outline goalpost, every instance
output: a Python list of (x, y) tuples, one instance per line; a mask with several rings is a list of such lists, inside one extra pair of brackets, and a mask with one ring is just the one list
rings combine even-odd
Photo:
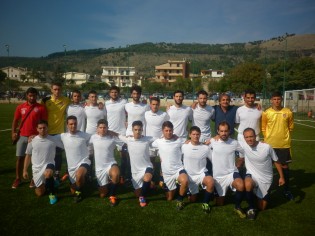
[(296, 117), (303, 119), (313, 119), (315, 114), (315, 88), (310, 89), (294, 90), (285, 91), (284, 98), (284, 107), (290, 108), (295, 114), (295, 118)]

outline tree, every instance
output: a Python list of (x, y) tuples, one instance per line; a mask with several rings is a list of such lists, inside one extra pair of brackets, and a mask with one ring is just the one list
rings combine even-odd
[(146, 80), (145, 79), (142, 83), (142, 87), (144, 91), (151, 93), (159, 92), (164, 93), (165, 89), (165, 86), (161, 83), (154, 82)]
[(177, 78), (175, 82), (173, 83), (171, 87), (173, 91), (178, 90), (183, 90), (185, 92), (192, 92), (193, 88), (191, 80), (186, 78), (187, 79), (181, 78)]
[(5, 79), (7, 76), (7, 74), (1, 70), (0, 71), (0, 82), (6, 81), (5, 80)]
[(257, 92), (261, 92), (263, 87), (263, 83), (265, 76), (265, 71), (262, 66), (256, 63), (250, 63), (244, 63), (238, 65), (229, 72), (231, 73), (227, 75), (226, 78), (228, 85), (228, 89), (236, 93), (242, 93), (245, 89), (249, 88), (253, 89)]

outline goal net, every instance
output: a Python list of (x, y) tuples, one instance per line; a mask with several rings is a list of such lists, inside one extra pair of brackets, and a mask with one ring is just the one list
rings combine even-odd
[(284, 107), (290, 108), (294, 113), (295, 117), (295, 118), (304, 119), (314, 119), (315, 111), (315, 88), (310, 89), (296, 90), (285, 91), (284, 98)]

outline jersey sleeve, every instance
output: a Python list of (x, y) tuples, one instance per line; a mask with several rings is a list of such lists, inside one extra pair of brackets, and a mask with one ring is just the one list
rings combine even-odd
[(291, 132), (293, 131), (294, 125), (293, 113), (291, 112), (290, 111), (289, 118), (289, 124), (288, 125), (290, 133)]
[(240, 122), (239, 110), (237, 109), (235, 117), (235, 123), (239, 124)]
[(120, 140), (125, 143), (127, 143), (128, 139), (127, 137), (123, 135), (120, 135), (118, 136), (119, 140)]
[(265, 139), (266, 134), (267, 120), (267, 116), (266, 112), (264, 112), (262, 113), (261, 122), (261, 130), (264, 136)]
[(275, 152), (273, 148), (269, 145), (268, 144), (269, 148), (269, 155), (273, 161), (276, 161), (274, 162), (278, 161), (278, 157)]
[(151, 143), (151, 146), (154, 148), (158, 148), (158, 139), (157, 139)]
[(240, 143), (237, 141), (236, 140), (237, 144), (236, 151), (238, 151), (240, 155), (238, 156), (241, 158), (245, 157), (244, 156), (244, 150)]
[(29, 143), (28, 143), (25, 154), (30, 155), (32, 155), (32, 149), (33, 151), (32, 142), (31, 142)]
[(57, 147), (64, 149), (64, 146), (62, 141), (61, 134), (59, 134), (57, 135), (51, 136), (51, 138), (55, 143)]

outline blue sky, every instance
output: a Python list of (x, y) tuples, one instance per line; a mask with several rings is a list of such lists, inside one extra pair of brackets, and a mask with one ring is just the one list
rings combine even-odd
[(245, 42), (268, 39), (288, 33), (303, 34), (315, 34), (315, 0), (309, 0), (177, 0), (65, 0), (3, 0), (1, 4), (0, 25), (1, 32), (0, 41), (0, 56), (7, 56), (5, 44), (10, 44), (10, 56), (20, 56), (35, 57), (46, 56), (51, 53), (64, 51), (63, 44), (67, 45), (67, 50), (72, 50), (117, 47), (146, 42), (191, 43), (226, 43)]

